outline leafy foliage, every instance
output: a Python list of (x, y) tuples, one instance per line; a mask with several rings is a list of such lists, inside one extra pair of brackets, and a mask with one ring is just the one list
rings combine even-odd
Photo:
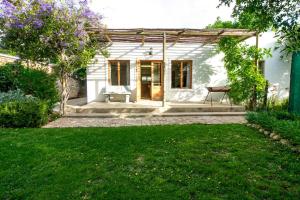
[(299, 0), (235, 0), (219, 0), (220, 2), (219, 6), (225, 5), (226, 6), (234, 5), (233, 16), (236, 20), (240, 22), (244, 27), (261, 32), (265, 32), (271, 28), (275, 28), (277, 30), (277, 34), (281, 43), (285, 45), (284, 51), (287, 53), (295, 52), (300, 50), (299, 44), (300, 44), (299, 32), (299, 28), (300, 6)]
[(87, 71), (86, 73), (86, 68), (84, 67), (82, 68), (80, 68), (73, 72), (72, 77), (78, 80), (84, 80), (86, 79)]
[(86, 31), (90, 27), (98, 27), (101, 32), (101, 16), (91, 11), (88, 6), (87, 0), (74, 1), (72, 0), (35, 0), (15, 1), (2, 0), (0, 7), (0, 23), (3, 33), (1, 39), (4, 48), (17, 52), (21, 58), (45, 63), (51, 62), (55, 64), (53, 68), (58, 77), (62, 86), (61, 95), (61, 110), (64, 110), (64, 106), (69, 97), (69, 93), (67, 85), (68, 79), (75, 70), (86, 66), (90, 60), (95, 55), (98, 50), (102, 50), (103, 43), (98, 39), (102, 39), (94, 33)]
[(227, 6), (234, 5), (233, 16), (239, 19), (237, 21), (243, 22), (245, 19), (248, 23), (250, 18), (254, 23), (250, 24), (257, 24), (258, 30), (262, 31), (266, 30), (272, 26), (276, 28), (287, 27), (292, 27), (296, 25), (298, 21), (300, 14), (300, 7), (299, 0), (240, 0), (220, 0), (220, 6), (224, 5)]
[[(266, 84), (265, 80), (262, 74), (258, 72), (256, 61), (264, 59), (269, 56), (271, 56), (270, 49), (266, 49), (258, 48), (255, 46), (250, 46), (245, 44), (234, 38), (230, 37), (224, 37), (226, 38), (221, 38), (218, 44), (218, 50), (223, 52), (225, 54), (224, 58), (225, 68), (227, 69), (227, 73), (231, 89), (230, 96), (235, 103), (239, 103), (247, 101), (254, 95), (260, 97), (258, 98), (263, 98), (264, 93), (264, 89)], [(243, 22), (235, 21), (223, 21), (218, 17), (216, 21), (212, 24), (208, 25), (207, 28), (250, 28), (251, 23), (249, 18), (249, 23), (245, 22), (245, 18)], [(254, 86), (255, 88), (255, 94), (254, 91)]]
[(220, 19), (222, 18), (218, 17), (217, 17), (216, 21), (212, 24), (207, 25), (206, 28), (209, 29), (225, 28), (246, 28), (242, 26), (239, 22), (235, 21), (224, 21)]
[(54, 75), (49, 74), (43, 71), (37, 69), (27, 68), (20, 64), (16, 63), (11, 63), (0, 67), (0, 92), (7, 92), (13, 90), (19, 89), (27, 95), (31, 95), (40, 99), (48, 102), (50, 108), (59, 100), (59, 96), (56, 83), (57, 79)]
[(294, 52), (300, 51), (300, 24), (297, 25), (291, 28), (287, 28), (285, 27), (281, 29), (281, 32), (277, 33), (278, 42), (279, 46), (278, 44), (277, 48), (283, 47), (280, 51), (284, 53), (283, 56), (287, 56), (293, 53)]
[(253, 87), (256, 86), (257, 93), (263, 93), (265, 85), (265, 80), (262, 74), (257, 71), (256, 66), (255, 59), (262, 59), (267, 56), (270, 56), (270, 50), (257, 48), (254, 46), (249, 46), (245, 44), (239, 43), (238, 39), (230, 38), (224, 38), (219, 42), (218, 47), (219, 51), (224, 52), (224, 61), (225, 67), (227, 71), (229, 82), (231, 89), (230, 95), (234, 102), (237, 103), (243, 102), (250, 99), (252, 95)]
[(21, 90), (17, 89), (18, 90), (13, 90), (6, 92), (0, 92), (0, 103), (4, 103), (17, 100), (18, 101), (33, 99), (34, 99), (36, 98), (30, 95), (25, 96), (25, 95)]
[(33, 98), (29, 96), (22, 95), (19, 91), (15, 92), (10, 92), (7, 94), (0, 93), (1, 98), (0, 107), (0, 127), (39, 127), (45, 124), (48, 120), (48, 104), (46, 101), (40, 100), (37, 98)]
[(297, 118), (293, 115), (288, 114), (284, 114), (281, 112), (269, 112), (271, 113), (265, 112), (249, 112), (246, 117), (249, 122), (252, 123), (257, 124), (264, 128), (266, 130), (273, 132), (273, 131), (277, 133), (281, 136), (286, 139), (289, 139), (293, 144), (300, 145), (300, 120), (296, 120)]

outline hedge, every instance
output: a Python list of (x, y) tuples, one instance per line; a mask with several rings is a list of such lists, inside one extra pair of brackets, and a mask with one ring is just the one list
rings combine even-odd
[(56, 83), (57, 79), (54, 75), (49, 74), (44, 71), (36, 69), (27, 68), (20, 64), (16, 63), (10, 63), (4, 65), (0, 67), (0, 92), (7, 92), (13, 90), (19, 89), (23, 91), (27, 95), (31, 95), (40, 99), (47, 101), (50, 109), (51, 109), (54, 104), (59, 101), (59, 95), (57, 85)]
[(251, 112), (247, 113), (246, 118), (247, 119), (249, 123), (257, 124), (264, 128), (266, 130), (277, 133), (278, 134), (282, 137), (289, 140), (292, 144), (296, 145), (300, 145), (300, 122), (299, 118), (295, 117), (296, 116), (281, 113), (269, 112), (271, 113), (265, 112)]
[(48, 122), (48, 103), (45, 101), (37, 99), (28, 99), (26, 100), (20, 100), (5, 102), (0, 104), (0, 127), (7, 127), (5, 128), (12, 127), (22, 128), (25, 127), (40, 127)]

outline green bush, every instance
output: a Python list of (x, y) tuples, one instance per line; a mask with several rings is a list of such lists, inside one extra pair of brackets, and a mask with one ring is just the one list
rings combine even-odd
[(47, 123), (48, 119), (48, 104), (46, 101), (40, 100), (36, 98), (28, 98), (26, 99), (16, 100), (0, 103), (0, 127), (40, 127), (46, 123)]
[(31, 95), (47, 102), (50, 109), (59, 99), (58, 91), (56, 83), (56, 77), (43, 71), (37, 69), (27, 68), (20, 64), (16, 63), (11, 63), (0, 67), (0, 92), (7, 92), (13, 90), (19, 89), (23, 91), (27, 95)]
[(0, 103), (2, 103), (18, 100), (24, 100), (32, 99), (36, 98), (30, 95), (28, 95), (26, 96), (21, 90), (17, 89), (17, 90), (5, 92), (0, 92)]
[(280, 135), (284, 138), (289, 139), (291, 143), (296, 145), (300, 145), (300, 121), (299, 119), (295, 117), (290, 117), (293, 115), (281, 114), (273, 112), (267, 113), (269, 112), (249, 112), (246, 117), (249, 123), (257, 124), (264, 128), (264, 129), (269, 131), (278, 133)]

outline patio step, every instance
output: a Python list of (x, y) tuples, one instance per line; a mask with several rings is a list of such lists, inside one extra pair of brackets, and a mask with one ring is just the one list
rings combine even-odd
[(105, 107), (98, 108), (92, 107), (78, 107), (70, 109), (67, 111), (74, 113), (83, 113), (87, 114), (92, 113), (111, 113), (116, 114), (127, 113), (125, 114), (132, 113), (182, 113), (180, 112), (187, 113), (192, 113), (213, 112), (245, 112), (245, 107), (241, 106), (188, 106), (171, 106), (166, 108), (158, 107)]
[(245, 107), (243, 106), (191, 106), (187, 105), (185, 106), (181, 106), (171, 107), (164, 112), (169, 113), (176, 113), (185, 112), (189, 113), (194, 112), (200, 113), (198, 112), (245, 112)]
[(188, 116), (192, 117), (203, 116), (245, 116), (246, 112), (181, 112), (175, 113), (177, 112), (174, 112), (170, 113), (70, 113), (64, 116), (64, 117), (73, 118), (131, 118), (146, 117), (144, 118), (151, 117), (183, 117)]
[(84, 108), (80, 107), (82, 108), (77, 108), (75, 109), (75, 113), (83, 113), (87, 114), (92, 113), (151, 113), (157, 111), (157, 108), (122, 108), (118, 107), (112, 108), (111, 107), (105, 108), (106, 107), (98, 108)]

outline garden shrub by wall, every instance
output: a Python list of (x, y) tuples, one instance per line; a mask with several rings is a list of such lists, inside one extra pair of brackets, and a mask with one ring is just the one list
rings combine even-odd
[(47, 123), (48, 119), (48, 104), (46, 101), (35, 98), (31, 96), (26, 96), (21, 94), (19, 90), (14, 92), (10, 92), (6, 94), (0, 93), (0, 127), (39, 127)]
[(263, 128), (268, 131), (274, 132), (278, 134), (282, 137), (289, 140), (292, 144), (296, 145), (300, 145), (300, 121), (298, 117), (296, 116), (290, 115), (286, 113), (284, 115), (283, 112), (249, 112), (246, 117), (249, 123), (257, 124), (259, 125)]
[(42, 100), (48, 102), (50, 108), (57, 102), (59, 101), (59, 95), (56, 83), (57, 78), (53, 75), (47, 73), (43, 71), (37, 69), (27, 68), (20, 64), (16, 63), (10, 63), (0, 67), (0, 92), (7, 92), (13, 90), (19, 89), (23, 91), (27, 95), (29, 94)]

